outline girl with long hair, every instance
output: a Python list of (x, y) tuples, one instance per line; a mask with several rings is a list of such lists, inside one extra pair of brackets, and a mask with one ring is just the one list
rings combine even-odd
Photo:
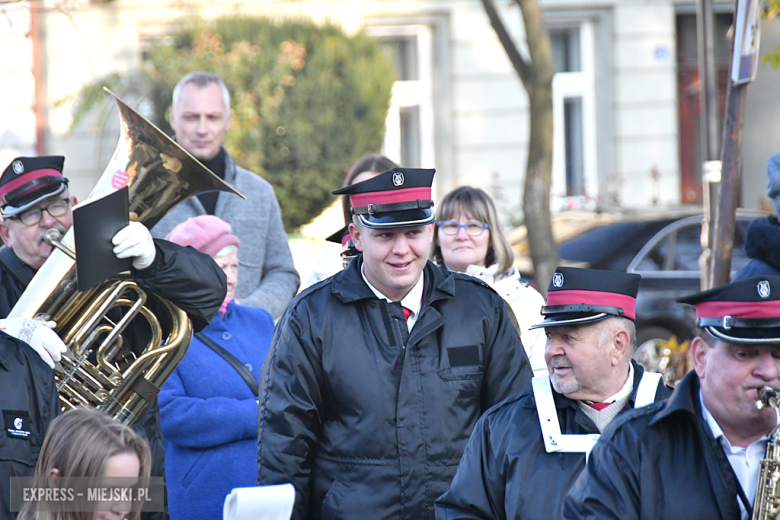
[[(116, 477), (130, 480), (150, 476), (151, 456), (148, 443), (130, 428), (114, 420), (103, 412), (85, 407), (69, 411), (52, 421), (46, 435), (37, 464), (32, 486), (36, 491), (59, 487), (70, 478), (84, 478)], [(117, 501), (99, 504), (74, 497), (68, 497), (71, 503), (58, 508), (49, 503), (43, 508), (39, 502), (26, 501), (17, 520), (120, 520), (126, 518), (138, 520), (140, 511), (131, 511), (131, 502)], [(72, 511), (72, 509), (84, 509), (84, 511)]]

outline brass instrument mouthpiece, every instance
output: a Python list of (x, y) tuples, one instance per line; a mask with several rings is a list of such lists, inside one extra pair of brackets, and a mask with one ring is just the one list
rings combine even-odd
[(62, 235), (61, 231), (55, 228), (48, 228), (44, 233), (44, 240), (51, 245), (57, 249), (61, 251), (73, 260), (75, 260), (76, 256), (74, 251), (64, 244), (62, 242), (63, 235)]
[(779, 405), (778, 400), (777, 392), (773, 388), (769, 386), (764, 386), (759, 392), (759, 399), (756, 403), (757, 408), (761, 409), (767, 406), (777, 409)]
[(48, 228), (44, 233), (44, 237), (47, 242), (52, 245), (56, 242), (61, 241), (62, 237), (62, 233), (56, 228)]

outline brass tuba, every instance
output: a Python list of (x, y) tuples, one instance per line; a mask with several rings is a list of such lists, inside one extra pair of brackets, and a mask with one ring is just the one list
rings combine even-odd
[[(109, 280), (84, 292), (77, 291), (73, 233), (71, 228), (64, 237), (48, 236), (48, 240), (56, 247), (35, 276), (8, 316), (56, 320), (56, 330), (68, 348), (55, 372), (60, 401), (64, 410), (82, 405), (102, 409), (124, 424), (131, 424), (147, 404), (155, 398), (159, 389), (185, 354), (192, 335), (191, 325), (186, 313), (166, 300), (145, 292), (125, 275)], [(130, 217), (151, 228), (176, 204), (202, 191), (220, 190), (243, 196), (211, 172), (164, 133), (106, 89), (118, 104), (121, 132), (116, 151), (88, 198), (99, 196), (109, 191), (128, 185)], [(136, 319), (143, 319), (151, 338), (142, 354), (135, 357), (129, 350), (122, 333), (130, 322)]]
[[(775, 520), (780, 514), (780, 446), (778, 442), (778, 424), (770, 434), (765, 457), (761, 460), (753, 509), (752, 520)], [(774, 409), (780, 422), (780, 416), (778, 396), (773, 388), (766, 386), (759, 393), (759, 400), (755, 403), (759, 409), (769, 406)]]

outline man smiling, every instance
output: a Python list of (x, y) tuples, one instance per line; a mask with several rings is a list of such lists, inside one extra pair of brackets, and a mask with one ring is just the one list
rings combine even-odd
[(295, 519), (346, 518), (396, 518), (433, 519), (433, 500), (447, 489), (474, 424), (484, 410), (513, 394), (530, 388), (531, 368), (502, 298), (475, 278), (442, 270), (427, 261), (434, 219), (430, 188), (435, 171), (397, 168), (333, 193), (350, 195), (353, 219), (349, 227), (356, 248), (362, 252), (345, 270), (303, 291), (292, 303), (277, 326), (263, 370), (259, 413), (258, 484), (294, 483), (296, 491)]

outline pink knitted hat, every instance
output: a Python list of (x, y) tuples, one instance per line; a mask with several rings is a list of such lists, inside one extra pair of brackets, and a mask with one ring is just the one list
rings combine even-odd
[(232, 232), (231, 225), (216, 216), (208, 215), (203, 215), (194, 218), (190, 218), (174, 227), (164, 239), (182, 246), (191, 246), (213, 258), (220, 250), (229, 245), (240, 246), (240, 241)]

